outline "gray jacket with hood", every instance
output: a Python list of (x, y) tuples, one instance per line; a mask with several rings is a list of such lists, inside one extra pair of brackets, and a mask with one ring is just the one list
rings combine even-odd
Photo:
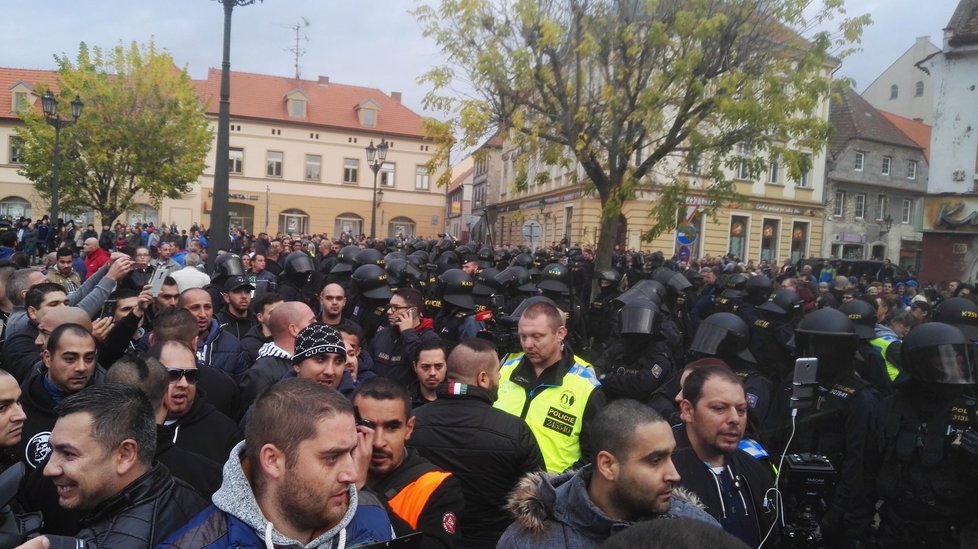
[[(596, 549), (609, 537), (635, 524), (608, 517), (589, 498), (587, 488), (592, 472), (592, 466), (588, 465), (577, 471), (556, 475), (545, 473), (531, 473), (523, 478), (511, 494), (507, 509), (516, 519), (499, 540), (497, 547), (511, 549), (527, 548), (540, 549)], [(675, 488), (671, 501), (670, 511), (660, 517), (682, 517), (695, 519), (719, 527), (719, 523), (699, 506), (695, 495)]]

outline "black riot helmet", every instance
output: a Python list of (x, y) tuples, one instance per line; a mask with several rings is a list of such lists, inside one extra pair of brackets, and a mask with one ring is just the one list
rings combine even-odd
[(726, 312), (712, 314), (703, 320), (699, 325), (689, 350), (706, 356), (719, 358), (731, 364), (737, 363), (735, 358), (752, 363), (757, 362), (748, 349), (750, 337), (749, 328), (745, 321), (735, 314)]
[(387, 253), (384, 257), (385, 265), (388, 260), (389, 261), (393, 259), (406, 259), (407, 255), (405, 252), (397, 250), (399, 251), (394, 251)]
[(312, 258), (307, 254), (303, 252), (291, 252), (286, 256), (283, 269), (283, 275), (298, 286), (302, 286), (308, 282), (314, 269)]
[(374, 264), (383, 267), (385, 263), (384, 255), (378, 250), (374, 248), (365, 248), (358, 253), (355, 258), (355, 265), (358, 267), (368, 264)]
[(936, 308), (934, 312), (934, 321), (954, 325), (972, 342), (978, 342), (978, 306), (974, 302), (967, 298), (961, 297), (952, 297), (941, 302)]
[(721, 296), (729, 299), (738, 300), (744, 296), (747, 287), (748, 277), (741, 273), (735, 273), (728, 276), (724, 286), (724, 290), (720, 294)]
[(817, 378), (821, 381), (832, 381), (841, 374), (851, 370), (859, 341), (854, 324), (845, 313), (835, 309), (824, 308), (812, 312), (806, 315), (795, 330), (795, 340), (798, 357), (813, 357), (818, 359), (818, 373)]
[(448, 250), (440, 253), (435, 261), (437, 268), (437, 272), (442, 274), (452, 269), (456, 269), (460, 268), (462, 264), (459, 255), (453, 250)]
[(477, 253), (477, 261), (479, 265), (480, 269), (485, 269), (491, 267), (493, 263), (495, 255), (493, 249), (488, 246), (482, 246)]
[(653, 285), (643, 284), (641, 282), (654, 282), (650, 280), (645, 279), (631, 288), (621, 294), (613, 300), (613, 303), (623, 305), (628, 303), (637, 299), (647, 299), (658, 305), (661, 309), (662, 303), (662, 298)]
[(359, 295), (369, 299), (388, 300), (393, 296), (387, 281), (387, 275), (383, 267), (375, 264), (371, 263), (359, 267), (353, 272), (352, 279), (352, 286), (354, 291)]
[(567, 294), (571, 291), (569, 287), (570, 275), (569, 269), (561, 263), (550, 263), (544, 267), (540, 281), (537, 285), (540, 290), (546, 291), (557, 292), (563, 294)]
[(481, 270), (475, 279), (472, 291), (473, 295), (485, 297), (503, 292), (503, 284), (497, 281), (496, 276), (501, 272), (492, 266)]
[(222, 284), (228, 277), (244, 275), (244, 269), (240, 257), (236, 254), (227, 253), (219, 255), (215, 261), (214, 271), (211, 277), (211, 281), (217, 284)]
[(653, 279), (663, 285), (671, 292), (680, 293), (684, 291), (692, 285), (686, 277), (680, 273), (668, 268), (660, 267), (653, 272)]
[(533, 304), (543, 302), (551, 305), (560, 310), (556, 303), (548, 297), (538, 295), (526, 298), (516, 307), (510, 315), (502, 317), (502, 320), (506, 323), (516, 325), (523, 313)]
[(617, 286), (620, 282), (621, 276), (617, 270), (613, 268), (606, 269), (595, 272), (594, 277), (598, 280), (604, 282), (609, 282), (611, 286)]
[(746, 285), (745, 292), (746, 292), (745, 299), (748, 303), (758, 306), (764, 304), (771, 297), (771, 293), (773, 289), (773, 281), (768, 277), (764, 275), (757, 275), (749, 278)]
[(619, 332), (623, 335), (658, 335), (661, 329), (662, 315), (658, 305), (648, 299), (638, 298), (624, 305), (619, 311)]
[(361, 249), (357, 246), (351, 245), (342, 248), (337, 255), (337, 259), (335, 264), (329, 274), (335, 274), (352, 273), (356, 266), (356, 256), (360, 253)]
[(860, 339), (869, 340), (876, 338), (875, 328), (877, 321), (877, 309), (862, 299), (853, 299), (841, 305), (838, 310), (847, 315), (849, 319), (853, 322), (856, 332)]
[(421, 279), (422, 273), (420, 269), (405, 258), (395, 257), (396, 258), (386, 259), (384, 268), (388, 276), (388, 284), (393, 287), (398, 287), (410, 284), (410, 283)]
[(520, 292), (524, 292), (533, 293), (537, 291), (537, 287), (532, 281), (528, 270), (524, 267), (513, 265), (503, 270), (496, 276), (496, 280), (505, 287), (511, 287)]
[(792, 318), (802, 313), (804, 301), (796, 291), (786, 288), (778, 290), (768, 301), (758, 306), (758, 309), (766, 311), (783, 317)]
[(946, 385), (961, 385), (967, 386), (975, 384), (975, 347), (962, 331), (953, 325), (940, 322), (928, 322), (912, 329), (902, 341), (900, 351), (901, 365), (913, 381)]
[(448, 270), (441, 274), (438, 278), (439, 285), (443, 301), (461, 308), (471, 310), (475, 308), (475, 304), (472, 295), (474, 284), (470, 276), (460, 269), (454, 268)]

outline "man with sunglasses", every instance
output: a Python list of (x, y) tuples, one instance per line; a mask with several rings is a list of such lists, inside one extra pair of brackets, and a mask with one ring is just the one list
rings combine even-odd
[(225, 461), (231, 449), (244, 438), (236, 423), (208, 403), (204, 391), (198, 391), (197, 384), (200, 376), (194, 352), (186, 344), (176, 341), (165, 341), (155, 345), (149, 350), (148, 355), (159, 360), (167, 369), (169, 385), (164, 401), (167, 411), (167, 417), (164, 424), (172, 430), (172, 441), (176, 446), (203, 456), (220, 463)]
[(385, 327), (379, 330), (371, 341), (368, 350), (374, 362), (377, 375), (387, 376), (400, 382), (406, 387), (416, 379), (413, 367), (413, 360), (423, 344), (429, 342), (438, 343), (441, 339), (432, 329), (432, 322), (428, 319), (422, 319), (420, 311), (421, 297), (419, 292), (411, 288), (401, 288), (390, 300), (387, 313), (389, 327)]

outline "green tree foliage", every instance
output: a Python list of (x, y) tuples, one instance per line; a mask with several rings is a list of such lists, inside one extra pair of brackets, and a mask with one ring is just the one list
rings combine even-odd
[[(82, 42), (74, 64), (64, 55), (55, 57), (58, 68), (58, 84), (55, 91), (62, 116), (68, 116), (69, 103), (78, 94), (86, 106), (77, 122), (61, 131), (62, 162), (59, 183), (61, 206), (65, 212), (98, 211), (104, 222), (111, 222), (135, 206), (137, 197), (156, 205), (164, 198), (176, 199), (189, 192), (204, 168), (212, 137), (202, 106), (186, 71), (177, 68), (169, 54), (157, 51), (152, 43), (142, 47), (134, 43), (127, 48), (121, 45), (105, 51), (99, 48), (90, 49)], [(17, 130), (24, 142), (24, 166), (19, 172), (32, 181), (42, 198), (49, 199), (54, 149), (54, 128), (46, 123), (43, 112), (38, 108), (20, 112), (25, 124)], [(42, 95), (47, 88), (38, 84), (37, 92)]]
[[(816, 6), (812, 0), (441, 0), (437, 6), (426, 5), (414, 10), (425, 29), (447, 55), (447, 64), (432, 69), (420, 79), (432, 86), (425, 106), (445, 112), (452, 124), (432, 125), (434, 139), (442, 146), (472, 147), (491, 132), (500, 131), (519, 152), (514, 190), (523, 189), (532, 178), (527, 166), (579, 166), (587, 178), (579, 182), (601, 199), (602, 219), (597, 255), (598, 268), (609, 266), (622, 205), (644, 187), (656, 194), (649, 206), (653, 229), (643, 236), (648, 239), (675, 228), (691, 184), (680, 167), (695, 164), (717, 206), (738, 199), (730, 175), (743, 163), (753, 174), (761, 171), (773, 154), (778, 154), (796, 179), (811, 163), (801, 150), (820, 150), (829, 135), (825, 99), (830, 92), (831, 72), (859, 36), (869, 17), (845, 19), (841, 0), (828, 0)], [(814, 31), (835, 21), (840, 21), (835, 32)], [(736, 154), (741, 143), (749, 145), (750, 156)]]

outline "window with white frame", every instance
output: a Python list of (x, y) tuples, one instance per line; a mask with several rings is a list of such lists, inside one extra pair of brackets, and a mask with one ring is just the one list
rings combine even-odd
[(344, 158), (343, 183), (358, 183), (359, 159)]
[(904, 199), (902, 202), (901, 223), (908, 224), (912, 222), (913, 210), (913, 201), (910, 199)]
[(29, 94), (24, 91), (17, 91), (13, 93), (13, 100), (12, 104), (14, 113), (18, 113), (25, 109), (27, 109), (29, 105), (29, 99), (28, 101)]
[(266, 159), (266, 176), (271, 177), (282, 177), (282, 169), (284, 154), (279, 151), (268, 151)]
[(430, 177), (428, 173), (427, 167), (423, 165), (416, 165), (415, 184), (415, 188), (419, 190), (429, 190)]
[(890, 175), (891, 171), (892, 157), (888, 156), (884, 156), (882, 159), (881, 172), (882, 175)]
[(810, 175), (812, 167), (812, 155), (808, 153), (803, 153), (805, 160), (804, 164), (808, 167), (801, 174), (801, 176), (797, 183), (798, 188), (799, 187), (805, 188), (809, 187), (810, 181)]
[(882, 221), (886, 216), (887, 212), (889, 208), (888, 199), (887, 195), (880, 194), (878, 197), (877, 214), (876, 221)]
[(738, 146), (738, 155), (742, 160), (739, 161), (738, 168), (738, 179), (751, 179), (750, 166), (746, 159), (750, 157), (751, 153), (751, 146), (746, 143), (740, 143)]
[(23, 140), (18, 136), (11, 136), (9, 139), (9, 164), (21, 164), (23, 160), (22, 156), (23, 154)]
[(865, 153), (857, 151), (855, 154), (854, 171), (863, 171), (865, 159)]
[(315, 155), (307, 154), (305, 157), (305, 180), (312, 181), (321, 181), (321, 167), (322, 159), (321, 155)]
[(773, 154), (770, 161), (769, 170), (769, 183), (776, 184), (780, 182), (780, 155), (776, 154)]
[(865, 216), (866, 194), (862, 193), (858, 193), (855, 195), (854, 214), (855, 219), (863, 219)]
[(922, 97), (924, 94), (924, 83), (921, 81), (917, 81), (915, 85), (915, 97)]
[(833, 216), (837, 217), (841, 217), (844, 215), (845, 201), (845, 191), (835, 191), (835, 199), (833, 211)]
[(907, 179), (916, 179), (917, 169), (917, 161), (909, 160), (907, 167)]
[(229, 148), (228, 153), (228, 172), (234, 174), (243, 174), (243, 148)]
[(381, 165), (379, 176), (380, 185), (389, 187), (393, 187), (395, 184), (395, 163), (386, 162)]

